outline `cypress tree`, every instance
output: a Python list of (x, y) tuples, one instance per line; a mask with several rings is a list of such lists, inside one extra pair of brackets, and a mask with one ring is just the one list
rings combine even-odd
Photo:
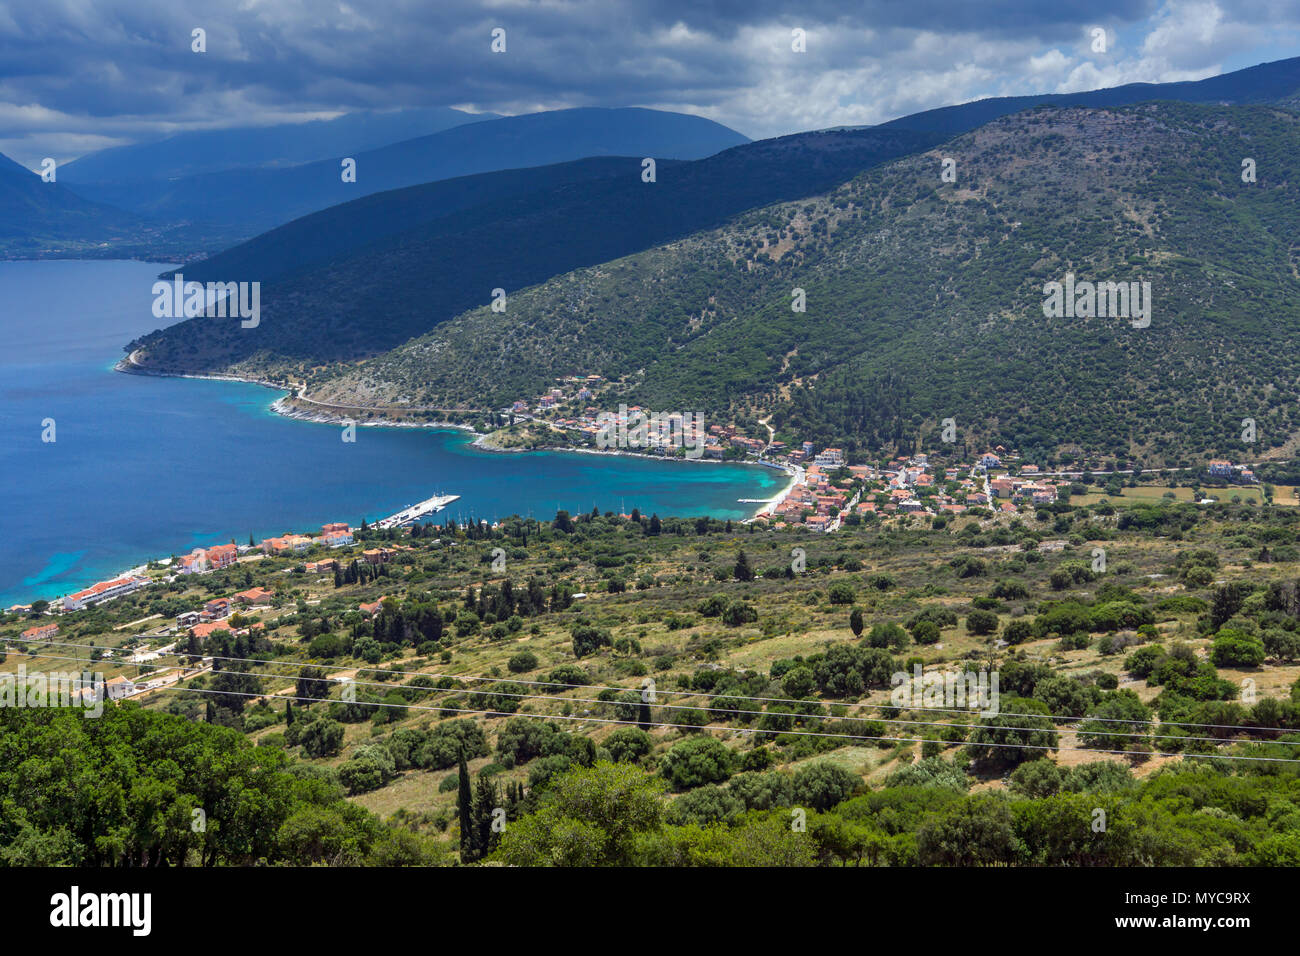
[(482, 859), (495, 849), (500, 834), (492, 830), (493, 816), (501, 802), (497, 786), (491, 780), (480, 776), (475, 785), (473, 807), (475, 846), (475, 859)]
[(458, 778), (458, 805), (460, 828), (460, 854), (462, 863), (472, 862), (475, 858), (473, 804), (469, 773), (463, 749), (459, 757)]

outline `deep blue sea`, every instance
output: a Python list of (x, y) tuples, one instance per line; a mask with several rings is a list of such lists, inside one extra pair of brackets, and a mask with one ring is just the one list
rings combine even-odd
[[(0, 606), (60, 595), (152, 558), (184, 553), (197, 546), (318, 528), (323, 522), (375, 520), (438, 492), (462, 497), (437, 519), (494, 519), (517, 514), (549, 519), (558, 510), (640, 510), (645, 513), (745, 518), (755, 508), (737, 499), (770, 498), (786, 482), (784, 474), (762, 466), (680, 463), (568, 453), (488, 454), (469, 447), (472, 436), (457, 430), (358, 428), (356, 443), (343, 443), (340, 427), (289, 420), (268, 411), (279, 392), (248, 384), (128, 375), (111, 371), (127, 341), (160, 325), (151, 313), (151, 284), (166, 265), (123, 261), (0, 262), (0, 477)], [(43, 420), (54, 419), (55, 442), (42, 442)]]

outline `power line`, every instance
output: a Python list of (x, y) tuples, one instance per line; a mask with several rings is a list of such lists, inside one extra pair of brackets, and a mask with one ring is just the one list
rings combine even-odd
[[(849, 715), (826, 715), (793, 713), (789, 717), (806, 717), (819, 720), (860, 720), (878, 723), (929, 726), (965, 731), (981, 729), (1025, 732), (1046, 731), (1057, 732), (1057, 728), (1012, 727), (993, 724), (962, 724), (895, 718), (880, 718)], [(1300, 741), (1236, 741), (1218, 737), (1200, 737), (1184, 735), (1154, 734), (1136, 731), (1105, 731), (1096, 730), (1087, 732), (1092, 736), (1140, 737), (1157, 740), (1166, 739), (1193, 742), (1207, 742), (1219, 744), (1240, 743), (1275, 743), (1281, 745), (1300, 745)], [(462, 689), (458, 688), (421, 687), (405, 684), (392, 685), (381, 682), (357, 681), (353, 679), (344, 679), (349, 682), (361, 686), (400, 688), (426, 692), (451, 693)], [(688, 705), (656, 704), (660, 709), (681, 710), (700, 710), (712, 713), (763, 716), (770, 712), (760, 711), (736, 711), (719, 708), (697, 707)], [(213, 674), (243, 675), (261, 679), (295, 680), (294, 675), (268, 674), (256, 674), (249, 671), (219, 670), (212, 668), (209, 672)], [(559, 699), (548, 695), (522, 694), (491, 690), (480, 692), (513, 699), (553, 701)], [(563, 700), (596, 704), (629, 705), (634, 702), (601, 700), (590, 698), (570, 697)], [(403, 707), (418, 709), (440, 709), (457, 710), (454, 708), (421, 708), (416, 705), (385, 704), (372, 701), (341, 701), (349, 704)], [(251, 696), (286, 700), (297, 699), (325, 701), (333, 698), (297, 698), (279, 693), (263, 692)], [(246, 661), (263, 665), (270, 664), (288, 665), (289, 662), (262, 661), (249, 658), (219, 658), (225, 660)], [(147, 689), (146, 693), (162, 690), (199, 690), (195, 688), (177, 688), (161, 686)], [(54, 660), (81, 660), (55, 655), (36, 655), (42, 658)], [(751, 732), (776, 733), (792, 733), (796, 732), (755, 728)], [(927, 740), (931, 738), (865, 737), (859, 739), (906, 739)], [(693, 726), (665, 722), (654, 725), (679, 728)], [(1043, 713), (1029, 716), (1051, 720), (1061, 719)], [(1143, 751), (1098, 751), (1105, 752), (1139, 754)], [(1281, 728), (1254, 728), (1261, 731), (1278, 732)], [(857, 706), (879, 708), (888, 705), (862, 704)], [(1249, 732), (1252, 728), (1237, 727), (1238, 732)], [(465, 711), (472, 713), (496, 713), (499, 711)], [(1065, 748), (1085, 752), (1093, 752), (1085, 748)], [(801, 701), (804, 705), (811, 703), (821, 706), (818, 701)], [(948, 743), (970, 742), (962, 740)], [(223, 690), (212, 693), (228, 693)]]
[[(295, 667), (316, 667), (322, 669), (364, 671), (404, 676), (487, 682), (508, 682), (532, 686), (548, 686), (568, 689), (628, 691), (635, 691), (643, 688), (530, 680), (512, 677), (494, 677), (474, 675), (460, 675), (398, 670), (377, 667), (284, 661), (179, 652), (158, 653), (160, 657), (192, 658), (197, 656), (206, 659)], [(999, 711), (998, 716), (1017, 717), (1048, 717), (1057, 722), (1078, 721), (1187, 727), (1203, 729), (1249, 730), (1241, 725), (1228, 725), (1151, 719), (1099, 717), (1012, 712)], [(738, 700), (771, 703), (807, 705), (810, 701), (801, 699), (697, 691), (661, 690), (656, 687), (655, 694), (682, 697), (700, 697), (708, 699), (730, 698)], [(975, 712), (970, 709), (949, 708), (907, 704), (858, 702), (838, 705), (941, 713), (971, 714)], [(41, 641), (36, 643), (96, 650), (105, 650), (97, 646), (55, 641)], [(149, 665), (147, 661), (124, 661), (119, 663), (129, 666)], [(54, 659), (80, 660), (78, 658), (59, 658), (53, 655), (37, 655)], [(1258, 730), (1278, 731), (1283, 729), (1262, 727)], [(409, 687), (408, 683), (388, 686)], [(543, 699), (552, 699), (548, 696), (533, 695)], [(1178, 739), (1195, 739), (1182, 736)]]
[[(810, 736), (832, 738), (903, 742), (926, 742), (928, 738), (841, 734), (810, 731), (789, 730), (785, 731), (756, 729), (738, 731), (744, 733)], [(1176, 756), (1157, 751), (1134, 751), (1071, 747), (1066, 748), (1025, 744), (1008, 744), (990, 742), (978, 744), (982, 746), (1053, 751), (1110, 754), (1129, 756)], [(643, 727), (648, 726), (682, 729), (680, 725), (651, 721), (646, 722), (586, 716), (532, 714), (527, 716), (536, 718), (618, 724)], [(431, 706), (388, 704), (381, 702), (357, 702), (369, 706), (390, 707), (408, 710), (506, 716), (511, 716), (498, 710), (484, 710)], [(1182, 753), (1177, 756), (1267, 762), (1300, 763), (1300, 758), (1278, 758), (1215, 754)], [(153, 689), (159, 691), (190, 692), (209, 694), (260, 698), (265, 694), (181, 687), (173, 686)], [(322, 699), (293, 696), (280, 698), (316, 703)]]

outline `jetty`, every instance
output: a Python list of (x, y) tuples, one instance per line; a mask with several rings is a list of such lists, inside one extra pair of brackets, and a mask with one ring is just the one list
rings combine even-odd
[(461, 497), (457, 495), (438, 495), (406, 507), (400, 511), (375, 523), (374, 527), (382, 529), (401, 527), (411, 524), (429, 515), (438, 513)]

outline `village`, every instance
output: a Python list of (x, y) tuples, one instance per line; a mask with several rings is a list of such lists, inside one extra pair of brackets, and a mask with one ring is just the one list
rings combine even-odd
[[(643, 428), (636, 442), (615, 449), (665, 457), (701, 458), (716, 461), (747, 461), (779, 468), (792, 478), (785, 490), (748, 520), (778, 527), (799, 526), (818, 531), (836, 531), (846, 521), (897, 514), (960, 515), (973, 508), (1002, 513), (1048, 506), (1081, 492), (1079, 482), (1087, 477), (1108, 474), (1099, 467), (1047, 472), (999, 444), (972, 462), (932, 464), (927, 454), (916, 454), (877, 464), (851, 464), (841, 447), (816, 448), (812, 442), (791, 443), (749, 436), (733, 425), (712, 424), (701, 430), (700, 418), (684, 413), (655, 415), (638, 405), (620, 405), (617, 412), (606, 412), (591, 404), (606, 383), (600, 375), (575, 375), (561, 379), (531, 403), (519, 399), (504, 411), (512, 422), (522, 420), (542, 421), (561, 431), (580, 447), (605, 448), (608, 443), (600, 440), (612, 420), (620, 435), (637, 434), (631, 425), (651, 419), (659, 427)], [(1252, 485), (1259, 483), (1249, 467), (1217, 458), (1209, 462), (1201, 476), (1213, 484)]]
[[(291, 533), (242, 546), (232, 543), (195, 548), (188, 554), (152, 563), (148, 566), (68, 595), (46, 607), (40, 616), (48, 620), (28, 627), (15, 637), (25, 644), (61, 645), (58, 617), (111, 601), (157, 582), (169, 583), (184, 576), (202, 575), (272, 556), (290, 556), (314, 549), (351, 549), (342, 557), (320, 557), (302, 563), (301, 570), (308, 574), (343, 574), (349, 563), (363, 564), (374, 572), (410, 546), (391, 543), (357, 550), (353, 530), (346, 522), (331, 522), (314, 534)], [(215, 633), (225, 631), (232, 637), (246, 637), (265, 626), (260, 616), (278, 607), (273, 590), (258, 586), (207, 600), (175, 616), (175, 621), (155, 621), (115, 653), (106, 649), (100, 659), (107, 665), (133, 665), (142, 673), (135, 678), (118, 675), (101, 682), (84, 681), (70, 693), (72, 702), (89, 704), (105, 700), (115, 701), (143, 694), (211, 670), (213, 658), (185, 655), (184, 648), (192, 648)], [(369, 617), (380, 611), (383, 599), (357, 605), (358, 612)], [(34, 605), (16, 605), (6, 610), (11, 613), (33, 614)], [(144, 641), (157, 645), (154, 649), (130, 649)]]
[[(1109, 475), (1112, 482), (1137, 472), (1078, 468), (1049, 472), (998, 444), (969, 463), (931, 462), (927, 454), (919, 453), (873, 464), (851, 463), (841, 447), (816, 448), (812, 442), (791, 443), (748, 436), (735, 425), (704, 425), (697, 415), (652, 415), (640, 406), (621, 406), (615, 414), (588, 404), (579, 411), (565, 411), (593, 399), (605, 383), (599, 374), (563, 378), (533, 403), (516, 401), (505, 411), (511, 421), (540, 421), (566, 434), (577, 447), (603, 448), (597, 438), (612, 419), (622, 435), (637, 434), (628, 422), (655, 421), (659, 427), (643, 429), (632, 445), (617, 451), (672, 457), (697, 457), (714, 461), (749, 462), (783, 470), (790, 478), (779, 496), (752, 504), (761, 506), (745, 523), (827, 532), (870, 519), (910, 514), (935, 519), (972, 512), (981, 517), (1045, 508), (1086, 492), (1086, 482)], [(196, 548), (188, 554), (155, 562), (46, 603), (40, 612), (48, 616), (77, 611), (126, 595), (161, 580), (214, 571), (267, 556), (290, 556), (318, 548), (327, 551), (351, 549), (343, 559), (317, 555), (302, 566), (305, 573), (340, 573), (350, 559), (374, 568), (387, 563), (401, 546), (366, 548), (354, 554), (355, 530), (346, 522), (330, 522), (314, 534), (289, 533), (242, 545), (231, 543)], [(265, 605), (271, 593), (255, 587), (177, 616), (177, 626), (198, 639), (230, 626), (227, 620), (237, 610)], [(1212, 486), (1250, 486), (1260, 484), (1250, 467), (1216, 458), (1195, 474)], [(59, 631), (55, 623), (24, 630), (23, 640), (48, 640)], [(33, 613), (33, 604), (9, 606), (9, 613)], [(376, 612), (379, 603), (358, 609), (367, 615)], [(1206, 496), (1197, 502), (1208, 505), (1218, 499)]]

